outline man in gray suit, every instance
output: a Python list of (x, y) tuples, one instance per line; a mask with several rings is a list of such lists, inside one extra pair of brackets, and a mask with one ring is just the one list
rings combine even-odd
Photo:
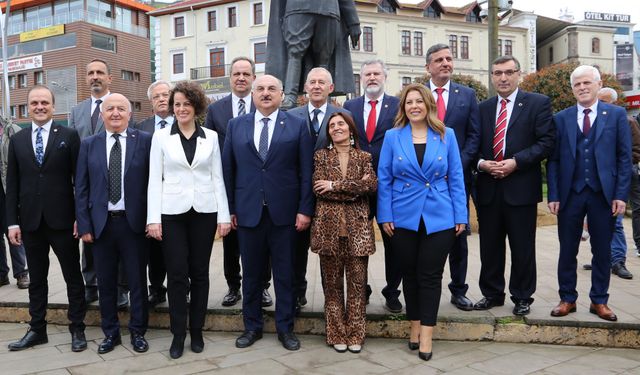
[[(332, 113), (339, 111), (350, 112), (335, 106), (329, 103), (329, 96), (334, 90), (334, 85), (331, 73), (326, 68), (318, 67), (309, 71), (305, 83), (304, 88), (309, 100), (308, 104), (287, 111), (287, 113), (305, 119), (311, 136), (315, 151), (328, 145), (326, 128), (328, 119)], [(296, 314), (307, 304), (306, 293), (307, 286), (306, 273), (308, 255), (308, 251), (310, 243), (310, 230), (308, 229), (297, 233), (297, 241), (294, 262), (294, 288), (296, 300)]]
[[(153, 134), (156, 129), (157, 130), (172, 126), (175, 118), (169, 114), (169, 98), (172, 85), (167, 81), (159, 80), (152, 83), (148, 89), (147, 94), (151, 104), (154, 115), (147, 118), (137, 123), (134, 128)], [(157, 305), (166, 301), (166, 288), (163, 284), (166, 276), (166, 269), (160, 242), (150, 238), (150, 247), (148, 268), (149, 292), (148, 301), (151, 308)]]
[[(104, 126), (103, 121), (100, 115), (100, 105), (110, 93), (109, 89), (112, 82), (112, 78), (109, 67), (105, 61), (100, 59), (94, 59), (87, 64), (85, 80), (91, 91), (91, 96), (78, 104), (72, 108), (69, 119), (69, 127), (75, 129), (78, 133), (81, 140), (98, 133), (104, 130)], [(83, 242), (82, 249), (82, 271), (85, 282), (85, 297), (87, 304), (98, 300), (97, 282), (97, 278), (93, 261), (93, 257), (91, 249), (91, 245)], [(126, 280), (121, 269), (119, 277), (118, 306), (120, 309), (126, 307), (128, 303)], [(133, 115), (129, 122), (129, 126), (133, 127)]]

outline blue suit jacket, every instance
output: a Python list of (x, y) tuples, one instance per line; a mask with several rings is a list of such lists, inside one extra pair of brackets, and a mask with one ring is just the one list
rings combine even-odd
[(380, 162), (378, 170), (378, 206), (377, 219), (379, 223), (393, 222), (395, 227), (418, 231), (421, 219), (425, 222), (426, 230), (428, 234), (452, 228), (457, 224), (468, 224), (466, 198), (463, 173), (456, 137), (453, 130), (447, 127), (444, 140), (440, 140), (440, 135), (429, 128), (427, 136), (427, 146), (421, 168), (418, 162), (412, 141), (411, 126), (407, 126), (390, 130), (386, 133), (380, 156)]
[[(618, 200), (626, 201), (630, 187), (632, 169), (631, 164), (631, 137), (625, 109), (599, 101), (597, 107), (597, 116), (591, 131), (596, 131), (594, 143), (592, 147), (595, 157), (598, 173), (604, 196), (607, 201)], [(547, 164), (548, 196), (548, 202), (560, 202), (560, 209), (563, 209), (572, 188), (575, 166), (577, 130), (577, 106), (572, 106), (556, 114), (555, 118), (557, 137), (555, 150)]]
[[(216, 131), (218, 134), (218, 139), (221, 152), (224, 146), (228, 123), (233, 117), (233, 111), (232, 107), (233, 103), (231, 94), (213, 103), (208, 106), (204, 127)], [(255, 113), (255, 108), (251, 100), (249, 108), (250, 113)]]
[[(97, 134), (84, 139), (81, 143), (76, 172), (76, 187), (75, 191), (76, 213), (79, 235), (91, 233), (95, 238), (99, 238), (106, 224), (108, 213), (108, 168), (106, 152), (106, 132), (102, 131)], [(129, 128), (127, 130), (124, 175), (124, 193), (126, 217), (131, 229), (137, 233), (144, 233), (145, 229), (147, 210), (147, 193), (149, 162), (149, 156), (152, 136), (148, 133)]]
[(275, 225), (294, 225), (297, 213), (313, 216), (313, 199), (311, 181), (312, 177), (313, 149), (310, 136), (304, 120), (279, 110), (266, 161), (262, 161), (254, 143), (254, 120), (256, 114), (252, 113), (237, 117), (229, 122), (223, 153), (223, 168), (230, 213), (236, 215), (239, 226), (254, 227), (259, 224), (263, 210), (263, 198), (269, 208), (269, 213)]
[[(352, 116), (352, 115), (349, 111), (333, 105), (328, 103), (326, 112), (320, 125), (320, 128), (316, 143), (314, 146), (314, 151), (327, 147), (329, 143), (327, 135), (327, 124), (329, 117), (332, 113), (341, 111), (347, 113)], [(306, 104), (303, 106), (301, 106), (288, 110), (287, 113), (291, 114), (304, 119), (308, 130), (311, 135), (311, 128), (312, 130), (311, 120), (309, 116), (308, 110), (308, 106)]]

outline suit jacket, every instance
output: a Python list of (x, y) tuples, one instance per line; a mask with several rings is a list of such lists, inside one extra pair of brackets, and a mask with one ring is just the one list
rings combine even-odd
[[(457, 141), (460, 148), (461, 159), (466, 178), (470, 177), (472, 163), (476, 160), (478, 151), (480, 144), (480, 119), (478, 105), (474, 89), (450, 81), (450, 90), (447, 105), (447, 109), (444, 122), (447, 127), (454, 129)], [(430, 87), (429, 81), (426, 87)]]
[(217, 212), (217, 222), (222, 223), (229, 223), (230, 219), (227, 196), (222, 173), (221, 156), (216, 132), (202, 128), (206, 137), (198, 137), (196, 150), (192, 164), (188, 162), (178, 133), (171, 134), (172, 126), (154, 132), (151, 148), (148, 188), (148, 206), (147, 223), (161, 223), (161, 214), (175, 215), (187, 212), (192, 208), (196, 211), (202, 213), (210, 213)]
[(468, 224), (466, 197), (463, 173), (458, 146), (453, 129), (446, 128), (444, 139), (429, 127), (427, 134), (427, 147), (420, 167), (412, 140), (411, 127), (407, 125), (401, 128), (395, 128), (387, 132), (381, 152), (378, 173), (378, 206), (377, 219), (378, 223), (392, 222), (397, 227), (418, 231), (421, 219), (425, 223), (427, 234), (452, 228), (457, 224)]
[[(508, 205), (525, 205), (536, 204), (542, 200), (542, 187), (541, 162), (550, 155), (553, 150), (555, 139), (555, 127), (552, 116), (550, 99), (543, 95), (518, 90), (516, 98), (507, 128), (504, 159), (516, 158), (517, 168), (513, 173), (501, 180), (494, 179), (491, 175), (480, 171), (477, 176), (477, 201), (479, 205), (489, 205), (495, 197), (496, 184), (502, 184), (503, 198)], [(493, 153), (493, 142), (496, 120), (497, 96), (484, 101), (480, 104), (481, 136), (480, 143), (479, 158), (486, 160), (494, 160)]]
[[(108, 217), (109, 185), (109, 177), (107, 157), (107, 145), (106, 132), (104, 131), (96, 135), (83, 139), (81, 143), (77, 166), (75, 196), (78, 231), (80, 235), (91, 233), (96, 239), (100, 238)], [(145, 229), (147, 209), (147, 193), (149, 162), (149, 155), (151, 144), (151, 134), (133, 129), (127, 129), (125, 160), (123, 182), (126, 218), (132, 231), (136, 233), (144, 233)]]
[[(92, 100), (90, 96), (72, 108), (69, 118), (69, 127), (76, 129), (81, 139), (97, 134), (104, 130), (104, 123), (102, 117), (98, 115), (98, 119), (95, 131), (92, 133), (91, 126), (91, 119), (92, 113), (91, 108)], [(129, 127), (134, 128), (135, 123), (132, 112), (129, 122)]]
[[(218, 134), (218, 138), (220, 150), (223, 150), (227, 131), (228, 123), (233, 117), (233, 111), (232, 107), (233, 105), (232, 96), (231, 94), (209, 105), (208, 107), (204, 126), (209, 129), (216, 131)], [(255, 113), (255, 107), (252, 100), (251, 100), (249, 108), (250, 113)]]
[(80, 144), (78, 133), (74, 130), (57, 124), (53, 122), (50, 129), (42, 166), (37, 163), (31, 137), (32, 127), (28, 127), (15, 134), (10, 140), (8, 160), (7, 183), (7, 226), (19, 225), (22, 231), (34, 231), (40, 227), (42, 218), (50, 228), (58, 230), (72, 229), (75, 219), (74, 184), (76, 165)]
[[(327, 123), (330, 115), (335, 112), (342, 111), (347, 113), (352, 116), (352, 115), (349, 111), (333, 105), (328, 103), (327, 109), (322, 122), (320, 125), (320, 128), (314, 149), (314, 151), (327, 147), (329, 143), (327, 136)], [(310, 135), (312, 131), (311, 119), (309, 116), (308, 105), (303, 105), (305, 106), (300, 106), (287, 111), (288, 113), (304, 119), (308, 130)]]
[(238, 226), (255, 227), (260, 222), (264, 204), (268, 205), (271, 219), (275, 225), (295, 225), (297, 212), (311, 217), (314, 213), (311, 180), (313, 167), (311, 139), (304, 120), (283, 111), (279, 111), (266, 160), (263, 162), (254, 143), (254, 121), (256, 114), (252, 113), (235, 118), (229, 122), (223, 155), (224, 174), (231, 214), (237, 214)]
[[(155, 131), (156, 126), (155, 125), (155, 115), (147, 118), (135, 124), (134, 128), (148, 133), (153, 134)], [(171, 127), (173, 123), (167, 123), (164, 128), (169, 127)]]
[[(332, 191), (322, 194), (317, 194), (316, 212), (311, 225), (311, 250), (319, 255), (332, 256), (367, 256), (375, 253), (375, 240), (372, 223), (368, 218), (369, 214), (368, 194), (377, 191), (377, 178), (372, 167), (371, 154), (351, 147), (349, 154), (346, 177), (343, 177), (337, 152), (333, 150), (323, 149), (317, 151), (314, 156), (314, 167), (313, 182), (320, 180), (334, 181)], [(346, 226), (348, 245), (345, 251), (340, 245), (339, 231), (342, 225)], [(361, 179), (366, 175), (370, 177), (365, 180)]]
[[(630, 132), (625, 110), (620, 107), (599, 101), (597, 107), (597, 116), (591, 130), (596, 132), (594, 142), (591, 148), (595, 157), (600, 182), (605, 199), (609, 202), (613, 200), (621, 200), (626, 202), (630, 186), (631, 172), (631, 149)], [(567, 200), (572, 188), (576, 160), (577, 118), (577, 106), (572, 106), (556, 114), (555, 118), (557, 137), (556, 147), (547, 164), (548, 202), (560, 202), (561, 209)]]
[(22, 129), (17, 125), (12, 123), (8, 123), (10, 124), (4, 126), (2, 138), (0, 144), (0, 170), (2, 185), (3, 189), (6, 189), (6, 179), (8, 160), (8, 154), (10, 139), (15, 134)]

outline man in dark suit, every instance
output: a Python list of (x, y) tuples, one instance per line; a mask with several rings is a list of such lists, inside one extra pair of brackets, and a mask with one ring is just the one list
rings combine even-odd
[[(110, 93), (109, 89), (112, 81), (112, 78), (109, 67), (105, 61), (100, 59), (95, 59), (87, 64), (85, 80), (87, 85), (91, 90), (91, 97), (84, 100), (72, 108), (69, 118), (69, 127), (76, 129), (81, 139), (97, 134), (104, 129), (104, 123), (99, 114), (100, 110), (100, 105)], [(83, 242), (82, 247), (82, 271), (85, 282), (85, 298), (88, 304), (98, 300), (98, 293), (96, 272), (93, 262), (93, 255), (91, 249), (91, 245)], [(122, 271), (119, 277), (121, 283), (118, 295), (118, 306), (123, 309), (128, 303), (127, 290), (125, 278)], [(132, 117), (129, 125), (133, 127)]]
[[(135, 125), (136, 129), (152, 134), (158, 129), (162, 129), (173, 124), (174, 118), (169, 112), (169, 105), (168, 105), (171, 87), (169, 82), (163, 80), (159, 80), (152, 83), (149, 87), (147, 93), (149, 99), (151, 103), (154, 115), (147, 118)], [(160, 241), (149, 237), (149, 260), (148, 265), (149, 293), (148, 300), (150, 308), (166, 301), (166, 295), (167, 289), (163, 285), (166, 275), (166, 269)]]
[[(360, 74), (365, 95), (345, 102), (344, 107), (352, 113), (359, 133), (359, 141), (361, 149), (372, 154), (373, 166), (377, 172), (379, 157), (384, 138), (385, 132), (394, 126), (394, 119), (398, 111), (399, 99), (385, 93), (384, 89), (388, 71), (382, 60), (370, 60), (363, 63), (360, 70)], [(385, 306), (391, 313), (399, 313), (403, 310), (399, 297), (400, 293), (399, 288), (402, 278), (399, 263), (393, 253), (390, 239), (379, 224), (385, 251), (385, 273), (386, 285), (381, 292), (385, 298)], [(370, 219), (376, 215), (377, 198), (374, 196), (369, 198), (370, 210)], [(367, 285), (367, 301), (372, 290)]]
[(229, 121), (223, 154), (223, 166), (232, 224), (237, 228), (244, 276), (243, 291), (243, 317), (245, 332), (235, 341), (238, 348), (248, 347), (262, 337), (263, 319), (260, 302), (264, 264), (271, 258), (276, 296), (275, 322), (279, 340), (287, 350), (298, 350), (301, 345), (293, 332), (294, 312), (293, 270), (293, 255), (296, 231), (300, 232), (308, 228), (313, 214), (313, 203), (311, 186), (312, 168), (312, 154), (311, 139), (304, 120), (279, 110), (283, 95), (282, 82), (273, 76), (265, 75), (254, 80), (252, 98), (257, 111)]
[(542, 200), (541, 162), (552, 152), (554, 146), (555, 130), (553, 123), (550, 99), (545, 96), (519, 90), (520, 64), (514, 56), (501, 56), (493, 62), (491, 72), (492, 82), (499, 96), (485, 100), (480, 105), (481, 134), (478, 167), (477, 191), (481, 268), (479, 284), (484, 298), (474, 305), (475, 310), (484, 310), (503, 305), (505, 297), (505, 237), (508, 237), (511, 253), (511, 267), (509, 288), (514, 306), (513, 313), (520, 316), (529, 314), (532, 296), (536, 289), (536, 272), (535, 241), (537, 214), (537, 203)]
[(558, 232), (560, 244), (558, 275), (560, 302), (551, 312), (551, 316), (564, 316), (576, 311), (577, 256), (584, 218), (587, 214), (589, 232), (591, 239), (592, 264), (590, 299), (590, 312), (605, 320), (616, 321), (617, 317), (607, 305), (609, 295), (608, 290), (610, 280), (611, 254), (610, 248), (616, 217), (624, 214), (631, 182), (631, 134), (624, 108), (598, 101), (597, 94), (602, 85), (599, 71), (591, 66), (584, 65), (576, 68), (571, 75), (571, 85), (578, 104), (556, 114), (557, 141), (554, 153), (547, 164), (548, 202), (551, 213), (558, 215)]
[(118, 266), (121, 261), (124, 266), (131, 295), (130, 321), (128, 326), (131, 343), (135, 352), (147, 352), (148, 344), (144, 337), (148, 322), (148, 307), (145, 272), (148, 254), (148, 243), (145, 237), (145, 230), (147, 207), (147, 191), (151, 134), (127, 128), (132, 107), (128, 99), (120, 94), (115, 93), (108, 96), (100, 106), (105, 130), (82, 141), (78, 159), (76, 178), (76, 214), (79, 234), (85, 243), (93, 243), (93, 252), (99, 284), (101, 324), (105, 338), (98, 347), (98, 354), (108, 353), (121, 343), (120, 328), (117, 313), (117, 294)]
[[(288, 113), (304, 119), (312, 139), (312, 147), (314, 152), (328, 145), (326, 126), (329, 116), (341, 109), (329, 103), (329, 95), (333, 92), (334, 86), (331, 73), (324, 68), (313, 68), (308, 74), (305, 83), (304, 89), (309, 99), (308, 104), (289, 110)], [(306, 294), (307, 286), (306, 274), (308, 258), (308, 251), (310, 244), (310, 229), (298, 233), (295, 253), (294, 270), (294, 285), (296, 301), (296, 313), (307, 304)]]
[[(251, 89), (255, 76), (255, 62), (247, 57), (237, 57), (232, 60), (230, 79), (231, 94), (209, 105), (204, 126), (217, 132), (221, 151), (223, 152), (228, 123), (232, 119), (247, 113), (255, 113), (255, 108), (251, 98)], [(223, 237), (223, 261), (224, 275), (228, 285), (228, 293), (223, 297), (222, 305), (227, 307), (235, 305), (243, 297), (240, 291), (241, 283), (240, 253), (238, 243), (237, 230), (232, 230), (227, 236)], [(273, 301), (268, 289), (270, 284), (271, 272), (270, 264), (266, 263), (264, 270), (264, 287), (262, 293), (262, 307), (272, 306)]]
[[(479, 146), (480, 132), (478, 105), (474, 89), (450, 81), (454, 66), (453, 57), (447, 44), (437, 44), (428, 48), (426, 56), (426, 70), (432, 77), (427, 85), (430, 89), (437, 104), (438, 116), (448, 127), (454, 129), (461, 157), (465, 180), (467, 203), (471, 192), (471, 180), (472, 162), (476, 159)], [(473, 309), (473, 302), (466, 297), (467, 288), (466, 277), (468, 260), (467, 231), (458, 236), (449, 254), (449, 263), (451, 278), (449, 285), (451, 293), (451, 303), (461, 310), (469, 311)]]
[(66, 284), (69, 303), (68, 318), (71, 322), (69, 328), (72, 338), (71, 347), (73, 351), (82, 351), (88, 348), (84, 334), (86, 306), (84, 295), (84, 286), (79, 265), (78, 243), (74, 232), (74, 180), (80, 140), (76, 131), (54, 123), (53, 118), (55, 100), (53, 94), (46, 86), (35, 85), (28, 93), (29, 113), (33, 124), (11, 137), (9, 149), (7, 179), (7, 220), (9, 239), (14, 246), (24, 243), (31, 282), (29, 286), (29, 311), (31, 316), (30, 329), (22, 339), (9, 345), (9, 350), (17, 351), (48, 342), (46, 315), (48, 293), (49, 249), (52, 248), (59, 261)]

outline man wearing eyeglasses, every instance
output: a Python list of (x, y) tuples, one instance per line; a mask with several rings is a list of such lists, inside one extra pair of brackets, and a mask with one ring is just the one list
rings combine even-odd
[(484, 298), (475, 304), (475, 310), (484, 310), (504, 305), (505, 293), (505, 237), (508, 237), (511, 253), (511, 267), (509, 289), (514, 306), (512, 314), (521, 316), (529, 314), (536, 286), (535, 236), (536, 232), (537, 205), (542, 199), (541, 162), (552, 153), (555, 142), (555, 127), (553, 122), (550, 98), (543, 95), (518, 90), (520, 75), (520, 64), (514, 56), (503, 56), (493, 61), (491, 72), (492, 82), (498, 95), (483, 102), (479, 105), (481, 129), (479, 157), (478, 163), (477, 196), (480, 243), (481, 271), (479, 285)]

